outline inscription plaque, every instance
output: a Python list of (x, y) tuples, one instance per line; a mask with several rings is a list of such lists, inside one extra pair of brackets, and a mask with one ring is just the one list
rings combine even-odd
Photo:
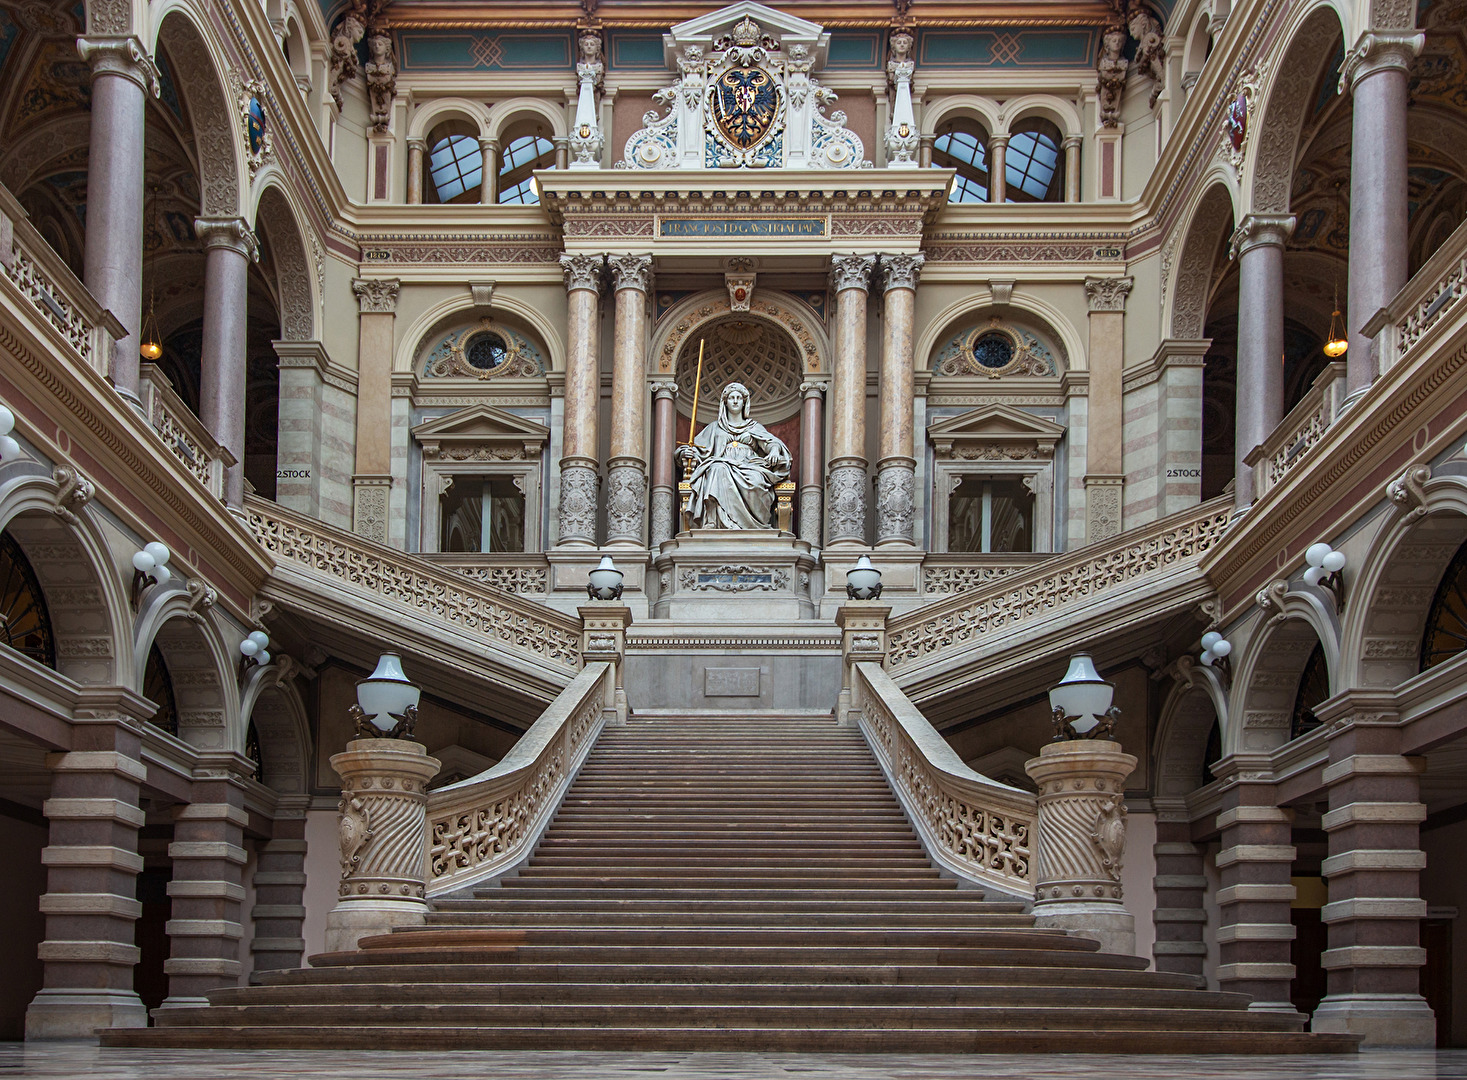
[(758, 697), (760, 693), (760, 681), (761, 669), (757, 667), (750, 668), (706, 668), (704, 697)]

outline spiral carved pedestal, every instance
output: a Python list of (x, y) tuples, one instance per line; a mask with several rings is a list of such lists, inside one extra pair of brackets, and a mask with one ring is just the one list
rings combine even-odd
[(338, 825), (341, 867), (338, 903), (328, 916), (326, 947), (328, 952), (353, 950), (361, 937), (386, 932), (397, 926), (423, 925), (426, 913), (426, 824), (427, 784), (442, 766), (417, 742), (395, 739), (360, 739), (349, 742), (346, 751), (332, 756), (331, 763), (343, 780)]
[(1136, 767), (1137, 758), (1120, 750), (1119, 744), (1108, 740), (1084, 739), (1046, 744), (1038, 757), (1026, 762), (1025, 769), (1038, 786), (1038, 831), (1035, 914), (1036, 924), (1077, 931), (1100, 942), (1103, 951), (1135, 955), (1134, 917), (1123, 907), (1121, 879), (1126, 829), (1124, 781)]

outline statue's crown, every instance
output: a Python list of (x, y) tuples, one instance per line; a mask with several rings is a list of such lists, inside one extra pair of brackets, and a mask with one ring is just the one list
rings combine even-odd
[(761, 27), (749, 17), (747, 16), (733, 27), (733, 36), (735, 44), (741, 47), (751, 47), (757, 45), (761, 36)]

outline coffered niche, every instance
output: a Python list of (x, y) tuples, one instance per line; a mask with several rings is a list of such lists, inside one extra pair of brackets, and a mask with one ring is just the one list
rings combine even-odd
[(478, 552), (511, 553), (541, 550), (541, 500), (543, 461), (551, 431), (544, 425), (487, 404), (480, 403), (421, 423), (411, 431), (423, 454), (421, 549), (425, 552)]
[(933, 450), (933, 550), (946, 552), (993, 553), (1053, 551), (1055, 448), (1067, 431), (1063, 425), (996, 402), (931, 423), (926, 431)]

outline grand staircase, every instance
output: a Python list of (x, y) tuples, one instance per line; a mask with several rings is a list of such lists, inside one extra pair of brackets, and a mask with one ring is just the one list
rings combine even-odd
[(811, 719), (654, 719), (605, 730), (531, 861), (518, 875), (468, 896), (436, 901), (426, 927), (365, 939), (359, 951), (313, 957), (311, 968), (265, 974), (262, 985), (213, 991), (209, 1007), (158, 1011), (153, 1028), (105, 1031), (103, 1045), (155, 1047), (682, 1050), (905, 1052), (1023, 1052), (1292, 1053), (1354, 1050), (1353, 1037), (1304, 1033), (1286, 1017), (1247, 1011), (1245, 996), (1196, 990), (1186, 976), (1148, 972), (1140, 958), (1099, 953), (1094, 942), (1035, 927), (1023, 904), (962, 889), (933, 869), (858, 731)]

